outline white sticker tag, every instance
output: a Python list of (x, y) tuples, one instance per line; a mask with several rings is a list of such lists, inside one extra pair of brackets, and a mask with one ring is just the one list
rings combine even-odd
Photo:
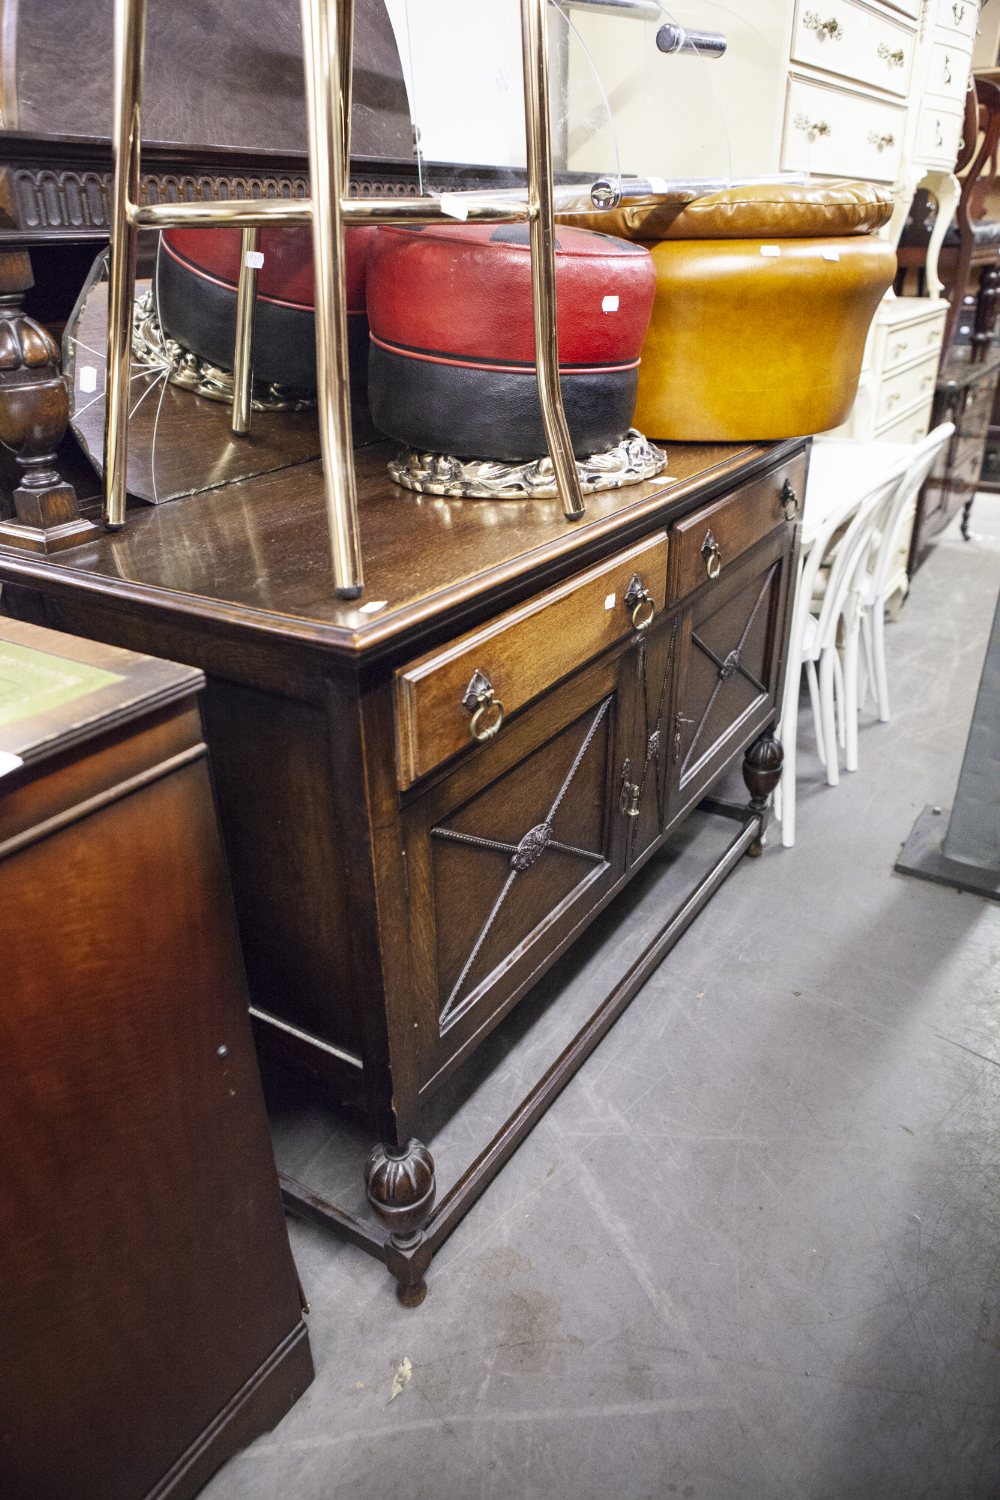
[(660, 177), (651, 177), (648, 179), (651, 192), (664, 194), (668, 192), (668, 184), (666, 180)]
[(385, 608), (388, 601), (382, 600), (380, 601), (371, 601), (365, 604), (360, 607), (360, 612), (368, 614), (373, 614)]
[(611, 610), (615, 607), (617, 597), (615, 593), (611, 593), (605, 597), (604, 606), (607, 612)]
[(839, 251), (834, 248), (826, 248), (822, 250), (822, 255), (825, 260), (835, 263), (839, 262), (840, 256)]
[(82, 365), (79, 370), (79, 388), (82, 393), (91, 393), (97, 391), (97, 369), (89, 365)]
[(22, 767), (24, 763), (22, 758), (10, 752), (0, 751), (0, 777), (10, 773)]
[(468, 205), (459, 194), (451, 193), (442, 193), (439, 199), (439, 204), (442, 212), (448, 216), (463, 221), (468, 219)]
[(248, 268), (258, 270), (262, 268), (264, 263), (264, 253), (258, 250), (253, 250), (246, 252), (245, 263)]
[(602, 301), (602, 311), (606, 313), (618, 312), (620, 300), (618, 295), (605, 295)]
[(769, 258), (775, 258), (780, 256), (781, 251), (779, 246), (775, 245), (760, 245), (760, 255)]

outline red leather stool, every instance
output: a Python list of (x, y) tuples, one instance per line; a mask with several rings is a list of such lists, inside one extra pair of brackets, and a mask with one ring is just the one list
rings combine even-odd
[[(513, 462), (537, 459), (547, 453), (536, 380), (528, 226), (469, 224), (450, 226), (379, 227), (367, 262), (367, 295), (371, 337), (368, 401), (376, 427), (420, 451)], [(613, 448), (628, 434), (635, 406), (640, 353), (652, 310), (655, 280), (651, 257), (643, 247), (601, 234), (560, 225), (555, 253), (561, 390), (575, 453), (581, 458)]]
[[(239, 229), (166, 229), (160, 239), (154, 284), (157, 312), (163, 333), (211, 364), (231, 370), (233, 363), (241, 240)], [(254, 381), (311, 393), (316, 388), (313, 261), (311, 231), (307, 228), (264, 228), (259, 235), (263, 262), (258, 275), (253, 358)], [(353, 228), (346, 235), (346, 278), (352, 409), (356, 434), (367, 422), (368, 325), (365, 296), (366, 262), (376, 231), (372, 228)]]

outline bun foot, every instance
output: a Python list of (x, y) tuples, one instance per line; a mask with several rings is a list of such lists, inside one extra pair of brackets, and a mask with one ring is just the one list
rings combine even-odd
[(425, 1273), (432, 1257), (423, 1234), (435, 1200), (436, 1188), (433, 1159), (426, 1147), (414, 1138), (402, 1149), (381, 1145), (375, 1147), (368, 1159), (365, 1170), (366, 1195), (373, 1214), (388, 1232), (387, 1266), (397, 1280), (397, 1298), (404, 1307), (417, 1307), (427, 1296)]

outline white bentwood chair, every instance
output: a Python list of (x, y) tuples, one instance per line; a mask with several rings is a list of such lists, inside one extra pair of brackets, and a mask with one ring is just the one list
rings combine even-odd
[[(915, 507), (918, 494), (939, 454), (955, 431), (953, 422), (945, 422), (914, 446), (912, 458), (881, 527), (882, 534), (873, 552), (870, 567), (859, 583), (859, 623), (866, 654), (868, 684), (873, 686), (880, 721), (888, 722), (890, 715), (885, 639), (886, 598), (901, 540)], [(853, 763), (848, 743), (846, 761), (847, 770), (857, 769), (856, 734)]]
[[(856, 751), (858, 686), (857, 649), (860, 626), (854, 629), (854, 615), (860, 616), (861, 583), (868, 575), (876, 535), (883, 533), (900, 487), (907, 475), (914, 454), (906, 451), (895, 460), (861, 496), (857, 505), (845, 507), (831, 509), (801, 563), (794, 602), (787, 673), (778, 733), (785, 755), (779, 796), (783, 846), (790, 847), (795, 843), (797, 737), (799, 692), (802, 670), (806, 672), (819, 752), (830, 786), (839, 784), (839, 771), (835, 695), (839, 687), (843, 739)], [(837, 640), (843, 618), (845, 643), (854, 642), (841, 665)], [(823, 563), (830, 564), (821, 597), (813, 600)], [(831, 549), (832, 540), (843, 525), (844, 529)]]

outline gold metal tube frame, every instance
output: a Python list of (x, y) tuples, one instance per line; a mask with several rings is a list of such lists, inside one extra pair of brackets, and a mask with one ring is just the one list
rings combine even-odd
[(586, 511), (560, 391), (555, 270), (555, 233), (549, 112), (546, 22), (547, 0), (521, 0), (521, 14), (525, 123), (528, 175), (528, 204), (537, 382), (544, 431), (566, 519), (580, 519)]
[(260, 231), (257, 226), (243, 229), (241, 236), (241, 252), (238, 284), (234, 360), (234, 382), (231, 429), (235, 436), (249, 434), (252, 418), (253, 356), (253, 342), (259, 262)]
[(129, 206), (139, 197), (143, 52), (145, 31), (145, 0), (115, 0), (113, 121), (112, 144), (114, 167), (112, 214), (112, 233), (110, 242), (106, 374), (105, 467), (104, 522), (112, 530), (124, 526), (126, 503), (127, 449), (131, 364), (132, 309), (134, 301), (137, 230), (129, 217)]
[[(309, 225), (312, 220), (312, 199), (287, 199), (201, 201), (147, 205), (129, 205), (128, 220), (138, 228), (157, 229), (172, 227), (196, 228), (217, 226), (242, 228), (278, 224), (282, 226)], [(354, 199), (342, 198), (341, 212), (344, 225), (403, 224), (414, 222), (453, 222), (454, 218), (424, 199)], [(467, 201), (456, 193), (453, 198), (462, 199), (464, 215), (469, 222), (507, 223), (528, 221), (530, 212), (524, 204), (492, 201), (469, 194)]]

